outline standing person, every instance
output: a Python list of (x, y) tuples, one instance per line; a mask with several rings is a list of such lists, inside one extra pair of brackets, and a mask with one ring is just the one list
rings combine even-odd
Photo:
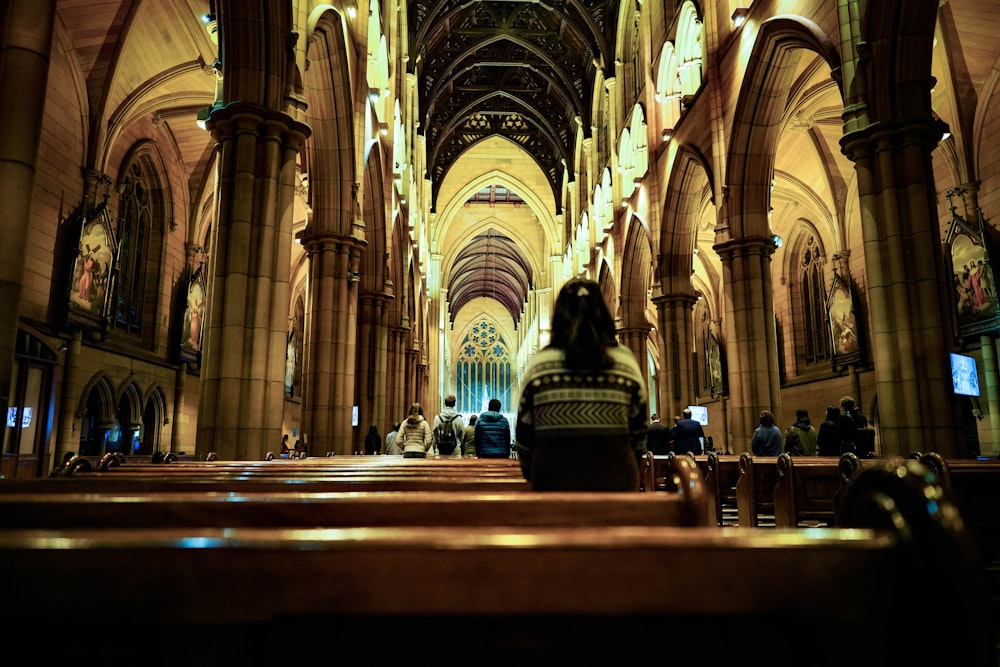
[(845, 396), (840, 399), (840, 407), (842, 411), (840, 418), (841, 453), (851, 452), (862, 458), (872, 458), (874, 450), (874, 431), (868, 428), (868, 420), (857, 407), (854, 399), (849, 396)]
[(798, 456), (814, 456), (816, 452), (818, 433), (816, 429), (811, 425), (807, 409), (800, 408), (796, 410), (796, 420), (787, 430), (785, 436), (785, 451), (791, 455)]
[(647, 422), (647, 399), (644, 376), (631, 350), (617, 344), (614, 322), (598, 284), (592, 280), (572, 279), (560, 289), (553, 312), (550, 344), (536, 353), (529, 362), (524, 373), (516, 430), (517, 447), (522, 473), (534, 490), (639, 491), (639, 466), (646, 452)]
[(751, 450), (754, 456), (769, 457), (776, 457), (780, 455), (782, 447), (782, 435), (780, 430), (775, 424), (773, 415), (768, 409), (760, 412), (759, 425), (754, 432), (751, 441)]
[(386, 436), (385, 443), (385, 455), (402, 455), (403, 452), (396, 442), (399, 434), (401, 423), (397, 422), (393, 426), (391, 432)]
[(433, 434), (430, 425), (423, 415), (422, 406), (418, 403), (413, 403), (409, 409), (407, 418), (402, 424), (399, 437), (402, 441), (403, 458), (426, 458), (428, 452), (433, 450)]
[(817, 452), (819, 456), (839, 456), (841, 452), (841, 443), (839, 422), (840, 418), (840, 411), (835, 405), (829, 405), (826, 409), (825, 421), (820, 425), (817, 440)]
[(507, 418), (500, 412), (501, 404), (500, 399), (490, 398), (488, 405), (488, 410), (479, 415), (475, 425), (474, 438), (474, 446), (476, 454), (479, 458), (510, 458), (511, 429)]
[(655, 455), (667, 455), (671, 450), (670, 437), (671, 439), (671, 429), (661, 422), (658, 414), (654, 413), (651, 417), (651, 421), (648, 427), (647, 436), (647, 449)]
[(364, 444), (364, 451), (366, 455), (376, 455), (380, 453), (381, 449), (381, 437), (377, 429), (377, 425), (371, 425), (368, 433), (365, 437)]
[(676, 423), (674, 429), (674, 451), (679, 454), (688, 453), (699, 455), (703, 453), (703, 447), (705, 436), (701, 423), (692, 418), (692, 410), (685, 408), (682, 412), (681, 418)]
[(462, 449), (464, 457), (473, 458), (477, 457), (474, 443), (475, 435), (475, 425), (479, 416), (474, 414), (469, 417), (469, 424), (465, 427), (463, 436)]
[(445, 406), (439, 414), (435, 416), (433, 424), (433, 435), (434, 451), (437, 456), (444, 458), (460, 458), (462, 454), (462, 444), (464, 437), (464, 423), (462, 418), (455, 408), (457, 397), (453, 394), (449, 394), (444, 401)]

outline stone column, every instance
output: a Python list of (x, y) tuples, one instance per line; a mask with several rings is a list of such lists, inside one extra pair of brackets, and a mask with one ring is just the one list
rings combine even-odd
[(362, 440), (372, 423), (377, 426), (380, 434), (384, 436), (388, 427), (383, 423), (386, 410), (386, 393), (387, 389), (386, 362), (387, 330), (385, 326), (387, 304), (389, 297), (384, 294), (367, 293), (359, 296), (359, 328), (357, 361), (358, 375), (356, 400), (359, 406), (359, 423)]
[(396, 422), (401, 422), (405, 415), (408, 408), (408, 403), (406, 397), (405, 379), (406, 369), (404, 347), (408, 332), (408, 329), (400, 327), (388, 327), (388, 347), (386, 357), (387, 397), (386, 415), (387, 427)]
[(362, 242), (352, 236), (345, 236), (334, 233), (313, 233), (307, 230), (302, 242), (309, 257), (309, 303), (307, 308), (304, 356), (308, 360), (303, 378), (303, 431), (311, 454), (320, 456), (328, 452), (347, 454), (352, 452), (353, 427), (351, 422), (355, 393), (355, 375), (357, 348), (357, 281), (355, 277), (359, 264)]
[[(635, 357), (644, 378), (646, 378), (648, 384), (648, 343), (649, 327), (630, 327), (626, 326), (618, 330), (617, 333), (620, 344), (630, 349)], [(653, 388), (647, 387), (649, 393), (653, 392)]]
[(907, 455), (933, 441), (936, 451), (947, 457), (964, 455), (962, 419), (952, 393), (949, 361), (950, 315), (946, 309), (950, 297), (944, 290), (939, 224), (936, 209), (931, 152), (942, 135), (939, 123), (929, 116), (908, 118), (896, 123), (877, 123), (845, 134), (841, 141), (844, 152), (856, 165), (867, 276), (868, 317), (879, 411), (878, 429), (884, 455)]
[[(171, 437), (167, 451), (174, 452), (187, 451), (181, 439), (181, 429), (185, 403), (184, 394), (186, 386), (186, 381), (188, 365), (187, 361), (181, 361), (175, 374), (174, 403)], [(162, 451), (162, 443), (157, 443), (157, 450)]]
[(4, 215), (0, 219), (0, 234), (6, 247), (15, 251), (5, 253), (4, 261), (0, 263), (0, 304), (4, 304), (4, 314), (0, 328), (0, 406), (5, 412), (10, 403), (10, 379), (12, 375), (26, 255), (23, 251), (31, 224), (31, 205), (45, 104), (49, 66), (57, 4), (56, 0), (9, 0), (1, 11), (5, 22), (0, 23), (0, 100), (4, 100), (3, 121), (0, 125), (0, 200), (4, 207)]
[(281, 438), (284, 392), (284, 374), (289, 296), (290, 251), (297, 151), (309, 133), (309, 128), (283, 114), (250, 104), (235, 101), (214, 111), (207, 124), (219, 144), (219, 176), (217, 210), (212, 247), (209, 311), (204, 337), (198, 424), (197, 453), (201, 457), (213, 450), (222, 460), (257, 460)]
[(77, 412), (83, 389), (83, 382), (79, 362), (82, 345), (82, 332), (78, 330), (74, 332), (65, 352), (63, 362), (63, 377), (60, 389), (61, 397), (60, 403), (54, 466), (58, 466), (66, 452), (79, 453), (81, 417)]
[(770, 238), (749, 236), (728, 241), (714, 246), (722, 261), (723, 273), (725, 338), (729, 395), (727, 439), (734, 453), (748, 451), (752, 433), (759, 424), (759, 411), (766, 409), (777, 415), (782, 414), (778, 369), (778, 360), (771, 271), (771, 257), (776, 247)]
[(690, 403), (691, 399), (697, 395), (697, 375), (692, 362), (692, 352), (694, 348), (694, 334), (692, 316), (694, 306), (697, 302), (697, 297), (693, 294), (674, 294), (655, 295), (653, 302), (657, 308), (658, 330), (662, 344), (659, 361), (659, 396), (662, 403), (658, 408), (663, 423), (670, 424), (669, 420)]

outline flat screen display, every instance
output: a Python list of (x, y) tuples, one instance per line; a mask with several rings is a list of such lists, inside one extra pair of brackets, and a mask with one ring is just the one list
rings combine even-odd
[(980, 389), (975, 359), (970, 356), (953, 353), (950, 354), (953, 387), (954, 393), (960, 395), (973, 396), (980, 397)]
[[(33, 407), (24, 407), (22, 417), (22, 428), (30, 428), (31, 424)], [(6, 422), (7, 427), (12, 427), (16, 426), (16, 418), (18, 407), (9, 407), (8, 409), (7, 424)]]
[(699, 422), (703, 426), (708, 426), (708, 409), (704, 406), (690, 406), (689, 404), (688, 409), (691, 411), (692, 419)]

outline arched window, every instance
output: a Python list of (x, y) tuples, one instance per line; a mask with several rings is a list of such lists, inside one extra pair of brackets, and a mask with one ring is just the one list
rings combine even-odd
[(501, 401), (502, 411), (510, 411), (513, 407), (513, 375), (511, 369), (511, 355), (506, 342), (495, 324), (483, 318), (471, 326), (460, 347), (456, 363), (457, 411), (464, 413), (479, 413), (486, 410), (490, 398), (497, 398)]
[(796, 357), (806, 366), (828, 361), (830, 357), (830, 344), (828, 319), (826, 311), (826, 292), (823, 267), (823, 254), (820, 245), (813, 234), (806, 234), (797, 247), (797, 274), (792, 285), (793, 303), (798, 313), (796, 331)]
[(115, 327), (135, 334), (142, 333), (143, 304), (146, 281), (146, 267), (153, 208), (149, 185), (136, 160), (131, 166), (124, 180), (124, 186), (120, 201), (120, 213), (118, 227), (118, 236), (120, 243), (115, 298), (113, 302), (113, 321)]

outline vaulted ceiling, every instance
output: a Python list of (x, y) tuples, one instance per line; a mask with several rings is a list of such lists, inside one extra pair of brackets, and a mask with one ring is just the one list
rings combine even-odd
[(593, 86), (596, 70), (613, 60), (609, 47), (613, 42), (619, 0), (409, 0), (410, 62), (418, 82), (418, 104), (422, 114), (420, 128), (426, 138), (428, 175), (433, 182), (432, 207), (436, 206), (437, 190), (451, 167), (466, 150), (486, 137), (500, 135), (524, 148), (544, 171), (558, 203), (565, 168), (572, 175), (578, 124), (589, 135)]

